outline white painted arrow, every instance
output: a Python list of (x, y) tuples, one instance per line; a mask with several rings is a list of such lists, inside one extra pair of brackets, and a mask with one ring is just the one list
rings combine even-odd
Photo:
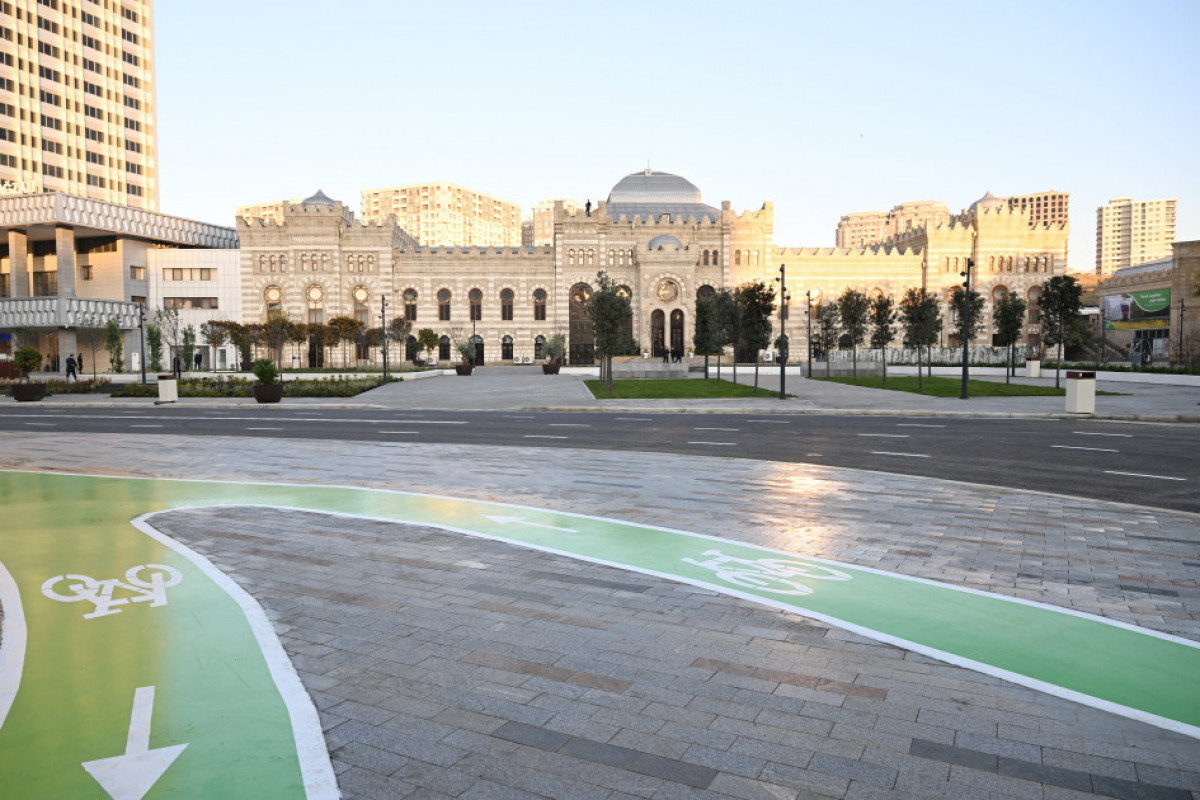
[(483, 515), (488, 519), (499, 524), (504, 525), (516, 523), (522, 524), (528, 527), (535, 527), (549, 530), (553, 530), (572, 533), (578, 533), (576, 529), (560, 527), (531, 522), (521, 517), (501, 516)]
[(140, 800), (161, 777), (188, 744), (183, 744), (149, 750), (149, 740), (155, 690), (154, 686), (136, 688), (126, 749), (123, 755), (86, 762), (81, 764), (114, 800)]

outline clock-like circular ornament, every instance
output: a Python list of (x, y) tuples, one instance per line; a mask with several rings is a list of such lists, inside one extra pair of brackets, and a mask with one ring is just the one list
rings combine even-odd
[(307, 293), (308, 299), (313, 302), (320, 302), (323, 298), (323, 291), (321, 287), (315, 285), (308, 288)]
[(353, 295), (355, 300), (360, 303), (365, 303), (367, 300), (369, 295), (368, 290), (364, 287), (360, 286), (355, 288)]
[(656, 291), (657, 297), (664, 302), (670, 302), (675, 300), (678, 295), (678, 287), (672, 280), (662, 280), (658, 285)]
[(271, 286), (266, 289), (265, 296), (267, 302), (273, 303), (277, 303), (281, 301), (281, 289), (276, 286)]

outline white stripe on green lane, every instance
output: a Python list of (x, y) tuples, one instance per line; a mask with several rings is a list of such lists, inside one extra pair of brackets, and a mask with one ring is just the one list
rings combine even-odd
[[(148, 510), (211, 506), (267, 506), (418, 524), (493, 539), (703, 586), (833, 623), (874, 638), (1200, 739), (1200, 647), (1194, 642), (1050, 606), (706, 536), (600, 518), (494, 503), (361, 488), (137, 479), (0, 472), (0, 500), (12, 519), (32, 522), (0, 531), (0, 554), (21, 591), (29, 632), (24, 679), (0, 738), (0, 774), (25, 781), (66, 781), (73, 769), (76, 788), (91, 780), (78, 764), (124, 753), (133, 694), (139, 687), (157, 686), (150, 748), (189, 744), (154, 789), (166, 797), (213, 796), (218, 787), (226, 796), (287, 796), (241, 785), (243, 769), (262, 781), (266, 772), (293, 772), (289, 786), (301, 782), (290, 719), (261, 661), (247, 656), (248, 626), (225, 592), (204, 589), (205, 580), (193, 563), (128, 528), (127, 521)], [(78, 604), (51, 602), (40, 593), (46, 577), (71, 573), (118, 578), (129, 566), (152, 563), (175, 567), (184, 578), (168, 591), (169, 605), (131, 604), (120, 613), (84, 621)], [(251, 689), (242, 668), (259, 676)]]

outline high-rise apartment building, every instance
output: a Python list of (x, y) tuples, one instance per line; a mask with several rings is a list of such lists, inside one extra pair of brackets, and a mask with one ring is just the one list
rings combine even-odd
[(1, 0), (0, 5), (0, 193), (16, 194), (56, 191), (157, 211), (159, 198), (152, 0)]
[(914, 201), (897, 204), (890, 212), (859, 212), (842, 216), (837, 229), (837, 247), (842, 248), (858, 248), (873, 245), (915, 227), (940, 224), (948, 221), (951, 216), (945, 203), (938, 201)]
[(394, 214), (400, 227), (424, 246), (505, 246), (516, 247), (521, 245), (521, 210), (518, 205), (450, 183), (443, 182), (412, 185), (363, 191), (361, 197), (363, 222), (378, 224)]
[(1009, 209), (1027, 211), (1030, 215), (1030, 227), (1037, 227), (1047, 223), (1069, 222), (1069, 193), (1053, 190), (1021, 196), (1012, 196), (1007, 198)]
[(555, 203), (561, 201), (565, 210), (571, 214), (585, 209), (585, 204), (574, 198), (551, 198), (534, 205), (532, 213), (532, 245), (541, 246), (554, 243), (554, 213)]
[(1136, 201), (1130, 198), (1118, 198), (1097, 209), (1096, 273), (1111, 276), (1117, 269), (1171, 256), (1176, 234), (1176, 199), (1163, 199)]

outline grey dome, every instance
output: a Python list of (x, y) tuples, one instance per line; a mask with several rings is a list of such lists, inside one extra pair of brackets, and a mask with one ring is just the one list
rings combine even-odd
[(306, 206), (311, 205), (327, 206), (331, 207), (335, 205), (335, 201), (328, 197), (319, 189), (314, 195), (302, 201), (302, 205)]
[(701, 203), (701, 194), (700, 189), (683, 177), (663, 172), (647, 170), (629, 175), (620, 180), (611, 190), (607, 200), (608, 204), (619, 203), (650, 204)]
[(989, 191), (984, 196), (971, 205), (971, 209), (981, 209), (985, 210), (995, 208), (1003, 208), (1007, 206), (1006, 200), (997, 197)]
[(678, 239), (668, 234), (662, 234), (651, 239), (648, 245), (648, 250), (656, 250), (660, 248), (667, 248), (682, 249), (683, 245)]

